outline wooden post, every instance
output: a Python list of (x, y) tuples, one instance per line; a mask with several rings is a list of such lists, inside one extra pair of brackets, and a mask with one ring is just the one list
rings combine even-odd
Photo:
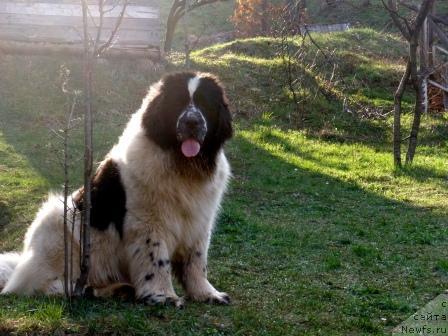
[(422, 77), (420, 82), (422, 95), (423, 105), (422, 113), (427, 113), (429, 108), (428, 85), (427, 79), (428, 79), (427, 71), (429, 63), (429, 25), (428, 18), (426, 18), (423, 24), (420, 37), (420, 66), (419, 73)]

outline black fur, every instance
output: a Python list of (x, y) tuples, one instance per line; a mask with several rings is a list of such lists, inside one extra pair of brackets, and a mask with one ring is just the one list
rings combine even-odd
[[(122, 183), (119, 169), (116, 163), (112, 159), (107, 159), (98, 169), (92, 181), (92, 199), (91, 222), (91, 227), (103, 231), (108, 229), (109, 225), (113, 224), (122, 239), (123, 234), (123, 225), (126, 212), (126, 194)], [(82, 211), (83, 207), (83, 201), (84, 189), (80, 188), (74, 197), (74, 202), (78, 209)]]
[(228, 103), (223, 88), (219, 82), (211, 76), (205, 76), (200, 79), (199, 85), (193, 96), (193, 103), (200, 109), (206, 120), (208, 130), (199, 154), (193, 158), (185, 158), (180, 151), (181, 144), (178, 140), (176, 134), (176, 126), (178, 118), (191, 102), (190, 95), (188, 89), (188, 81), (197, 75), (191, 72), (169, 74), (163, 78), (159, 92), (150, 103), (143, 117), (143, 126), (148, 137), (163, 149), (174, 151), (178, 163), (176, 167), (182, 172), (191, 175), (201, 175), (210, 173), (215, 169), (217, 153), (223, 145), (233, 134), (232, 125), (232, 117), (228, 107)]

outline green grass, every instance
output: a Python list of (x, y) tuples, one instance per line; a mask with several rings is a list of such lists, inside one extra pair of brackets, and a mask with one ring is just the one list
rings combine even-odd
[[(194, 68), (217, 73), (227, 86), (236, 118), (236, 137), (226, 146), (234, 176), (212, 241), (209, 270), (211, 282), (232, 296), (233, 304), (228, 307), (211, 306), (189, 302), (183, 311), (168, 307), (144, 307), (138, 304), (107, 300), (79, 300), (69, 303), (60, 298), (19, 298), (12, 296), (0, 297), (0, 333), (82, 334), (229, 335), (384, 335), (424, 304), (445, 290), (448, 277), (448, 167), (447, 127), (446, 117), (425, 115), (422, 127), (422, 141), (413, 166), (397, 171), (393, 168), (390, 146), (390, 120), (354, 119), (339, 112), (341, 101), (322, 102), (321, 96), (309, 109), (310, 119), (304, 131), (290, 129), (285, 117), (290, 106), (286, 91), (281, 83), (281, 62), (269, 48), (278, 40), (258, 38), (214, 46), (193, 54)], [(24, 230), (49, 188), (60, 189), (62, 170), (50, 157), (58, 145), (47, 128), (60, 118), (66, 108), (65, 99), (59, 94), (58, 70), (61, 60), (41, 58), (1, 58), (0, 66), (0, 250), (8, 250), (19, 247)], [(349, 87), (346, 94), (368, 106), (388, 109), (391, 105), (391, 90), (397, 84), (402, 66), (394, 37), (367, 30), (356, 30), (349, 33), (316, 36), (328, 49), (342, 44), (344, 50), (335, 54), (340, 58), (344, 78), (363, 76), (362, 87)], [(148, 83), (156, 79), (160, 74), (144, 74), (136, 64), (113, 63), (99, 65), (95, 87), (96, 155), (98, 161), (114, 142), (129, 114), (140, 102)], [(73, 86), (79, 86), (79, 64), (74, 60), (65, 60), (73, 72)], [(77, 130), (71, 145), (73, 155), (79, 159), (81, 143)], [(80, 182), (80, 167), (72, 170), (74, 186)], [(413, 101), (408, 94), (404, 110), (408, 113)], [(405, 114), (404, 123), (409, 124), (410, 116)]]

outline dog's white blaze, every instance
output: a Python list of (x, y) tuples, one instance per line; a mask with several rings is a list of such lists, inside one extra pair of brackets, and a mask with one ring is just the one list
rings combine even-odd
[(193, 99), (193, 96), (199, 85), (200, 81), (201, 78), (198, 76), (194, 76), (196, 77), (191, 78), (188, 83), (188, 89), (190, 96), (191, 99)]

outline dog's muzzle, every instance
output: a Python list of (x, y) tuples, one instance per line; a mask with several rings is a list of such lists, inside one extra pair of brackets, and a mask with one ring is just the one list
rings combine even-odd
[(178, 140), (181, 144), (181, 150), (183, 154), (187, 157), (192, 157), (196, 156), (199, 152), (204, 140), (207, 133), (207, 124), (205, 119), (203, 115), (199, 109), (191, 103), (181, 115), (178, 119), (177, 124), (176, 131)]

